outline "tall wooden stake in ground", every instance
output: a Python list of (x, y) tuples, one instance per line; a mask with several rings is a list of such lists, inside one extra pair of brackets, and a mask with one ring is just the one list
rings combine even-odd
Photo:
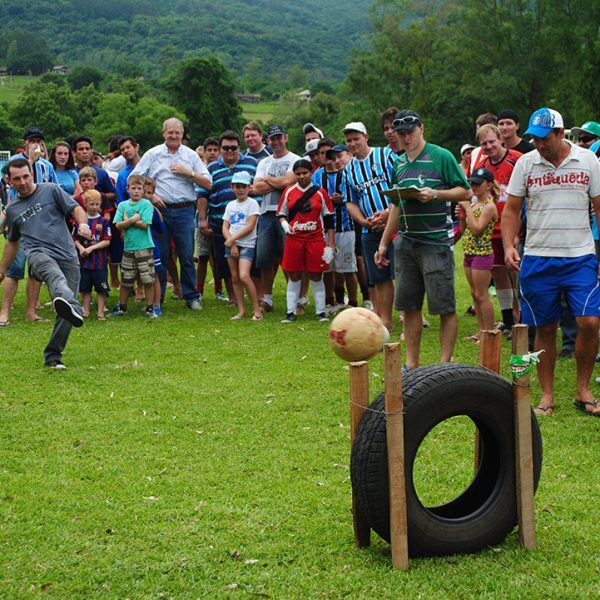
[(408, 545), (404, 445), (404, 432), (403, 415), (404, 407), (402, 394), (401, 349), (399, 343), (392, 343), (384, 345), (385, 404), (388, 466), (390, 517), (390, 538), (392, 550), (392, 562), (395, 569), (408, 570)]
[[(518, 518), (519, 528), (519, 541), (521, 546), (526, 549), (534, 549), (536, 545), (535, 518), (534, 509), (534, 482), (532, 440), (530, 396), (530, 375), (528, 373), (513, 380), (515, 428), (516, 480)], [(523, 356), (528, 353), (528, 327), (524, 325), (515, 325), (512, 330), (513, 355)]]
[[(351, 445), (353, 444), (359, 425), (369, 404), (368, 362), (364, 361), (350, 363), (349, 367), (350, 389), (350, 421)], [(363, 548), (370, 545), (370, 527), (365, 515), (361, 512), (353, 492), (352, 503), (355, 543), (358, 548)]]

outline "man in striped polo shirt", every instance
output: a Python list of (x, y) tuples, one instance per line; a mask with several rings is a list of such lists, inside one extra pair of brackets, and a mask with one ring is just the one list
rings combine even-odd
[(231, 298), (233, 297), (230, 281), (231, 276), (225, 255), (225, 239), (222, 232), (225, 209), (228, 203), (237, 199), (231, 185), (231, 180), (234, 173), (248, 172), (252, 180), (255, 178), (258, 161), (249, 155), (241, 155), (241, 140), (236, 131), (228, 130), (221, 134), (219, 140), (220, 156), (207, 167), (212, 179), (212, 186), (209, 190), (201, 189), (198, 194), (198, 209), (201, 235), (209, 236), (211, 248), (214, 259), (214, 279), (224, 279)]
[(388, 199), (382, 192), (391, 189), (392, 171), (395, 155), (389, 147), (370, 147), (368, 143), (369, 139), (365, 125), (361, 122), (350, 122), (344, 128), (345, 142), (354, 156), (353, 160), (345, 167), (346, 179), (351, 193), (347, 206), (349, 214), (362, 228), (362, 243), (369, 288), (374, 288), (374, 293), (371, 297), (374, 302), (375, 311), (381, 318), (386, 328), (391, 331), (392, 327), (392, 310), (394, 290), (393, 277), (393, 258), (390, 253), (388, 263), (379, 267), (375, 264), (374, 256), (379, 246), (382, 234), (388, 218)]
[(426, 293), (429, 313), (440, 315), (440, 362), (450, 362), (457, 333), (457, 318), (455, 308), (453, 239), (451, 203), (470, 200), (471, 194), (469, 183), (453, 155), (447, 150), (424, 140), (424, 126), (419, 115), (411, 110), (401, 110), (396, 115), (394, 126), (404, 144), (405, 152), (396, 158), (393, 169), (393, 183), (400, 188), (415, 188), (405, 200), (394, 200), (388, 222), (376, 258), (379, 264), (383, 262), (393, 232), (399, 227), (399, 235), (395, 240), (396, 290), (395, 305), (398, 310), (404, 311), (404, 331), (406, 343), (406, 368), (411, 369), (418, 367), (421, 335), (423, 326), (422, 311), (423, 301)]
[[(520, 282), (522, 322), (536, 327), (536, 348), (545, 350), (537, 367), (542, 394), (536, 414), (551, 415), (554, 407), (553, 385), (556, 356), (556, 336), (557, 324), (561, 317), (561, 293), (565, 294), (578, 329), (575, 345), (575, 356), (577, 367), (577, 387), (574, 404), (579, 409), (593, 416), (600, 416), (600, 407), (588, 388), (598, 348), (598, 333), (600, 321), (600, 289), (598, 283), (598, 265), (589, 217), (590, 200), (596, 212), (600, 216), (600, 164), (594, 153), (564, 140), (563, 117), (555, 110), (543, 108), (533, 113), (526, 133), (532, 136), (536, 150), (524, 155), (517, 161), (508, 186), (508, 197), (503, 214), (502, 236), (507, 267), (520, 271)], [(514, 243), (520, 228), (520, 216), (525, 196), (527, 215), (527, 235), (522, 262)]]

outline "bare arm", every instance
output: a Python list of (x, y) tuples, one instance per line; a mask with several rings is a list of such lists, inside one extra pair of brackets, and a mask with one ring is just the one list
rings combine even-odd
[(381, 267), (388, 265), (390, 261), (386, 257), (388, 249), (393, 233), (398, 229), (399, 223), (399, 213), (400, 215), (399, 207), (392, 203), (389, 208), (390, 212), (387, 221), (379, 246), (374, 258), (376, 264)]
[(441, 189), (433, 189), (428, 187), (422, 188), (418, 194), (415, 193), (414, 197), (421, 202), (428, 202), (435, 199), (444, 202), (452, 202), (456, 203), (464, 201), (470, 200), (472, 193), (470, 189), (466, 189), (462, 187), (458, 186), (452, 188), (443, 190)]
[(348, 212), (352, 219), (360, 225), (364, 227), (370, 228), (370, 224), (366, 218), (363, 215), (358, 205), (351, 202), (347, 202), (346, 205)]
[(275, 188), (263, 178), (255, 178), (252, 187), (254, 192), (258, 195), (262, 195), (270, 192), (274, 190)]
[(461, 203), (465, 211), (465, 215), (466, 224), (474, 235), (478, 236), (483, 232), (494, 217), (497, 219), (497, 211), (494, 204), (489, 204), (484, 207), (479, 217), (475, 217), (470, 201), (468, 202)]
[[(238, 240), (252, 232), (255, 229), (258, 218), (258, 215), (252, 215), (248, 217), (248, 224), (237, 232), (233, 234), (229, 234), (229, 223), (226, 221), (224, 221), (223, 226), (223, 233), (226, 238), (226, 246), (230, 247)], [(227, 222), (227, 234), (225, 234), (225, 225)]]
[(296, 176), (293, 171), (289, 171), (282, 176), (274, 177), (269, 176), (265, 177), (263, 181), (270, 185), (273, 189), (284, 189), (290, 185), (294, 184), (297, 180)]
[(519, 232), (521, 224), (520, 219), (523, 197), (509, 195), (502, 213), (502, 226), (501, 230), (505, 256), (505, 262), (508, 267), (514, 270), (519, 270), (520, 257), (515, 246), (515, 240)]
[(208, 225), (207, 216), (208, 201), (206, 197), (198, 197), (197, 204), (197, 209), (199, 217), (199, 227), (202, 235), (210, 235), (211, 231)]

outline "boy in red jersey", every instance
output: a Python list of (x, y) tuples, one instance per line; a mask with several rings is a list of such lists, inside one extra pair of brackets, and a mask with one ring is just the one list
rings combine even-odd
[[(282, 267), (288, 275), (287, 294), (287, 313), (282, 322), (287, 323), (296, 321), (296, 311), (303, 272), (307, 272), (312, 284), (317, 319), (323, 322), (328, 320), (325, 311), (325, 291), (322, 275), (333, 258), (335, 248), (334, 237), (333, 209), (331, 201), (326, 191), (313, 185), (311, 178), (312, 173), (310, 160), (301, 159), (294, 164), (293, 171), (297, 179), (297, 183), (287, 187), (283, 193), (277, 211), (277, 216), (286, 235), (282, 263)], [(324, 230), (327, 234), (327, 245), (325, 244)]]

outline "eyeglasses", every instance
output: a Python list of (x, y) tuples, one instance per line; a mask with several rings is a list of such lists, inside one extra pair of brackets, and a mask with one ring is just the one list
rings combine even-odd
[(581, 143), (588, 143), (593, 141), (598, 138), (594, 137), (596, 136), (581, 136), (577, 139)]
[(400, 125), (417, 125), (421, 123), (420, 118), (410, 115), (399, 119), (395, 119), (392, 123), (393, 127), (396, 127)]
[(239, 149), (239, 146), (237, 145), (222, 145), (221, 148), (224, 151), (235, 151)]

